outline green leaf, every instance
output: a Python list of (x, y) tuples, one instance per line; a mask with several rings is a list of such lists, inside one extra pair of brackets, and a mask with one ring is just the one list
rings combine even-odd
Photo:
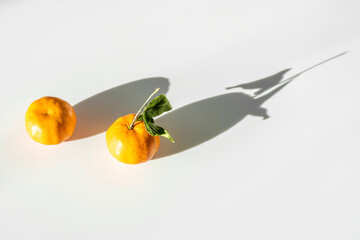
[[(145, 113), (146, 111), (149, 116), (149, 117), (153, 118), (162, 114), (163, 113), (172, 109), (172, 107), (165, 95), (161, 94), (150, 102), (147, 106), (144, 111)], [(138, 118), (137, 120), (139, 121), (143, 121), (143, 114), (141, 114)]]
[(141, 115), (137, 118), (137, 121), (143, 121), (146, 129), (149, 134), (153, 136), (162, 136), (167, 138), (172, 142), (174, 142), (169, 133), (163, 128), (155, 124), (154, 121), (153, 117), (159, 116), (161, 114), (172, 109), (172, 107), (169, 102), (165, 95), (161, 95), (154, 99), (153, 99), (145, 109)]
[(162, 136), (167, 138), (172, 142), (174, 143), (175, 142), (167, 131), (163, 128), (153, 123), (145, 123), (145, 121), (144, 120), (145, 126), (145, 127), (147, 131), (150, 135), (157, 136)]

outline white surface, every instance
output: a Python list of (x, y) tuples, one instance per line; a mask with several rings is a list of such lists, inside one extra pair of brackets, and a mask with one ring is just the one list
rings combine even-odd
[[(95, 1), (68, 0), (50, 1), (0, 0), (0, 72), (1, 86), (0, 105), (1, 109), (0, 140), (0, 239), (285, 239), (360, 239), (360, 186), (359, 121), (360, 2), (356, 0), (304, 1)], [(347, 50), (349, 53), (303, 74), (263, 104), (271, 117), (266, 120), (253, 116), (248, 116), (226, 131), (204, 143), (182, 152), (132, 167), (118, 162), (107, 151), (104, 133), (54, 146), (43, 146), (31, 140), (24, 129), (24, 113), (33, 100), (47, 95), (61, 97), (73, 105), (102, 91), (139, 79), (160, 76), (168, 78), (171, 83), (167, 95), (175, 109), (207, 98), (232, 92), (237, 93), (240, 89), (225, 91), (226, 87), (267, 77), (287, 68), (292, 68), (285, 78), (325, 59)], [(215, 116), (217, 126), (228, 116)], [(180, 131), (168, 125), (169, 133)], [(136, 96), (142, 100), (148, 96)], [(197, 116), (187, 116), (198, 120)], [(164, 150), (166, 143), (160, 146)]]

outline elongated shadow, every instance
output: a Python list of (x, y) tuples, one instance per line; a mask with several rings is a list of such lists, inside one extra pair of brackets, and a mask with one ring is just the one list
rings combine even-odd
[(162, 77), (154, 77), (152, 78), (142, 79), (118, 86), (102, 92), (88, 98), (74, 105), (74, 109), (76, 114), (77, 120), (76, 126), (73, 134), (71, 138), (66, 141), (72, 141), (92, 136), (106, 131), (109, 126), (119, 117), (127, 114), (136, 112), (141, 106), (146, 99), (156, 88), (160, 88), (159, 92), (153, 98), (161, 94), (166, 94), (169, 88), (169, 80)]
[[(161, 138), (160, 148), (154, 158), (156, 159), (168, 156), (190, 149), (207, 141), (219, 135), (232, 127), (249, 115), (261, 117), (265, 119), (269, 117), (266, 109), (262, 107), (263, 103), (272, 97), (291, 81), (288, 81), (279, 85), (263, 96), (258, 98), (253, 97), (246, 94), (237, 92), (220, 95), (195, 102), (175, 110), (157, 119), (156, 123), (168, 130), (171, 135), (176, 142), (175, 144), (171, 143), (168, 139)], [(273, 79), (274, 74), (268, 78)], [(261, 79), (266, 81), (267, 78)]]
[(242, 93), (229, 93), (205, 99), (182, 107), (163, 116), (156, 120), (159, 125), (164, 127), (169, 131), (176, 143), (174, 144), (161, 137), (161, 146), (154, 159), (160, 158), (178, 153), (194, 147), (207, 141), (219, 135), (232, 127), (249, 115), (258, 116), (264, 119), (268, 118), (267, 110), (261, 105), (271, 98), (288, 84), (304, 73), (329, 61), (348, 53), (344, 52), (312, 66), (293, 76), (283, 80), (284, 74), (291, 69), (286, 69), (268, 77), (251, 82), (234, 86), (226, 89), (238, 88), (249, 89), (256, 89), (255, 97)]

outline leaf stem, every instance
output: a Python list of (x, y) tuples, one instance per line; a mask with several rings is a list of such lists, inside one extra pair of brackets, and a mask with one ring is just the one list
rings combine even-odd
[(144, 107), (147, 105), (155, 93), (156, 94), (159, 90), (161, 88), (157, 88), (149, 97), (141, 107), (136, 114), (132, 122), (128, 128), (129, 128), (129, 130), (133, 129), (133, 126), (136, 121), (136, 120)]

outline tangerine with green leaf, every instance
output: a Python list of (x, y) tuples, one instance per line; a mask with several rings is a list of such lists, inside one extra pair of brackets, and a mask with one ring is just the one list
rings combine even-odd
[[(174, 142), (169, 133), (161, 127), (156, 125), (153, 118), (163, 113), (172, 109), (172, 108), (167, 98), (163, 94), (155, 98), (149, 103), (150, 100), (159, 89), (155, 90), (136, 114), (128, 114), (117, 119), (108, 129), (106, 133), (106, 140), (108, 149), (112, 156), (116, 158), (118, 161), (129, 164), (137, 164), (145, 162), (151, 159), (157, 151), (160, 145), (159, 136), (163, 136)], [(145, 108), (141, 115), (140, 114), (143, 108)]]

